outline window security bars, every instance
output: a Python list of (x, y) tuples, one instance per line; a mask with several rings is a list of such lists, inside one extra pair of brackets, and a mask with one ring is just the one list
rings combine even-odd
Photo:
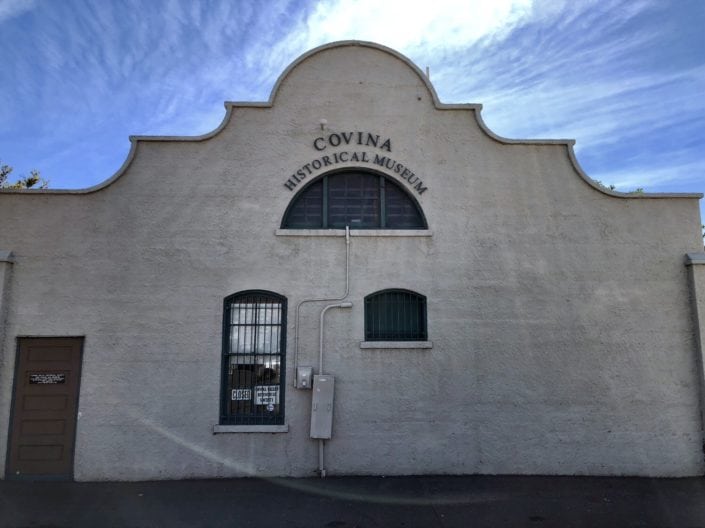
[(223, 339), (224, 361), (224, 376), (221, 423), (255, 425), (284, 424), (284, 395), (286, 304), (285, 298), (269, 292), (254, 291), (237, 294), (225, 299)]
[(365, 339), (369, 341), (396, 341), (427, 340), (426, 309), (426, 298), (419, 294), (405, 290), (385, 290), (368, 295), (365, 299)]

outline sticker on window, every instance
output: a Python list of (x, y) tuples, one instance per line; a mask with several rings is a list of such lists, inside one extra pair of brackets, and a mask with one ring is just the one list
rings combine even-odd
[(263, 385), (259, 386), (255, 386), (255, 405), (266, 405), (270, 404), (277, 405), (279, 404), (279, 385)]

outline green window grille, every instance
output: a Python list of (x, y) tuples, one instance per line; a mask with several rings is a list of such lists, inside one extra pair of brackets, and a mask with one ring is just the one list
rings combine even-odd
[(272, 292), (256, 290), (237, 293), (226, 298), (224, 302), (223, 335), (223, 364), (221, 410), (221, 424), (262, 425), (278, 425), (284, 423), (284, 388), (286, 337), (286, 298)]
[(373, 229), (377, 228), (398, 229), (426, 229), (427, 225), (423, 214), (415, 199), (393, 180), (382, 175), (365, 171), (351, 171), (347, 170), (325, 175), (307, 186), (293, 199), (284, 216), (281, 228), (300, 229), (329, 229), (349, 227), (356, 229)]
[(398, 289), (390, 289), (373, 293), (365, 297), (365, 341), (423, 341), (427, 340), (426, 307), (426, 300), (424, 296), (411, 291)]

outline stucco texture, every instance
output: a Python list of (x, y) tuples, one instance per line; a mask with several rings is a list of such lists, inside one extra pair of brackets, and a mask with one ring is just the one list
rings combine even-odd
[[(684, 254), (702, 250), (697, 196), (622, 196), (601, 191), (587, 181), (574, 162), (571, 141), (504, 141), (485, 129), (477, 105), (442, 106), (420, 71), (396, 52), (371, 44), (353, 42), (323, 47), (303, 56), (278, 81), (269, 104), (229, 104), (221, 128), (202, 138), (133, 138), (133, 149), (123, 169), (104, 185), (86, 192), (0, 193), (0, 249), (13, 252), (12, 274), (2, 302), (6, 312), (0, 371), (0, 453), (6, 450), (17, 336), (85, 336), (74, 473), (77, 480), (130, 480), (263, 475), (311, 476), (317, 467), (317, 443), (308, 437), (311, 391), (293, 389), (294, 307), (305, 298), (338, 296), (345, 290), (345, 238), (341, 236), (286, 236), (279, 230), (285, 210), (297, 191), (328, 169), (316, 170), (291, 191), (284, 184), (296, 170), (312, 160), (346, 150), (392, 157), (415, 173), (427, 189), (421, 193), (394, 172), (370, 162), (347, 162), (335, 166), (371, 168), (388, 175), (415, 197), (426, 216), (431, 236), (351, 236), (349, 310), (332, 310), (326, 315), (325, 371), (336, 378), (333, 436), (326, 444), (327, 474), (529, 474), (686, 476), (704, 473), (698, 348)], [(267, 289), (287, 297), (289, 309), (286, 408), (287, 433), (212, 433), (219, 416), (223, 298), (248, 289)], [(427, 296), (429, 349), (364, 349), (364, 296), (384, 288), (405, 288)], [(369, 146), (313, 148), (314, 138), (345, 131), (367, 131), (391, 140), (391, 153)], [(299, 364), (317, 363), (320, 302), (301, 308)]]

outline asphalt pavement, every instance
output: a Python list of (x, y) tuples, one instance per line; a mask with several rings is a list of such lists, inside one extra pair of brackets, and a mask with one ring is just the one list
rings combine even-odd
[(261, 479), (255, 478), (207, 480), (134, 482), (56, 482), (0, 481), (0, 526), (45, 528), (118, 527), (284, 527), (291, 528), (444, 527), (632, 527), (705, 527), (705, 478), (656, 479), (652, 478), (488, 476), (425, 476), (421, 477), (329, 477), (325, 479)]

